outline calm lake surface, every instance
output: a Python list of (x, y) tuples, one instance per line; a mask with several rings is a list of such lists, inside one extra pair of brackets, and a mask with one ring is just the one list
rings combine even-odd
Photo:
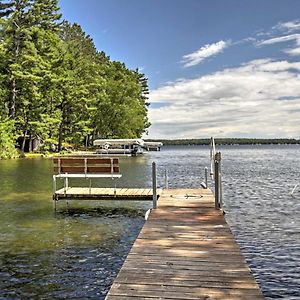
[[(20, 160), (0, 161), (0, 299), (103, 299), (144, 223), (144, 214), (152, 203), (127, 202), (69, 201), (68, 207), (64, 202), (58, 203), (58, 214), (54, 214), (51, 198), (52, 190), (52, 159), (28, 159)], [(296, 192), (297, 197), (293, 198), (290, 194), (295, 184), (300, 182), (300, 145), (283, 145), (281, 146), (232, 146), (218, 148), (222, 151), (222, 161), (226, 218), (264, 294), (267, 299), (300, 299), (300, 191)], [(121, 172), (124, 176), (118, 182), (117, 186), (140, 187), (151, 187), (151, 163), (156, 160), (158, 167), (159, 183), (162, 187), (164, 183), (163, 175), (165, 168), (169, 169), (169, 188), (197, 188), (203, 180), (204, 167), (209, 165), (209, 148), (202, 146), (186, 146), (170, 147), (164, 146), (161, 152), (151, 152), (136, 158), (127, 157), (121, 159)], [(110, 181), (95, 181), (94, 186), (111, 185)], [(72, 184), (87, 183), (73, 180)]]

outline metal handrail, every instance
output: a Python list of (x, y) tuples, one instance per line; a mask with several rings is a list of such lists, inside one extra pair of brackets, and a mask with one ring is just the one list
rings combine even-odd
[(296, 184), (292, 190), (291, 195), (292, 197), (296, 198), (296, 196), (294, 196), (294, 193), (296, 189), (300, 184), (298, 184), (300, 183)]

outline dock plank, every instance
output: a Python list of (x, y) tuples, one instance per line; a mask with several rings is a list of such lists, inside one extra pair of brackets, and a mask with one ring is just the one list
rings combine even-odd
[[(162, 299), (193, 300), (210, 299), (223, 300), (229, 299), (233, 300), (264, 299), (259, 287), (246, 263), (226, 221), (222, 212), (214, 209), (214, 199), (211, 191), (202, 189), (183, 189), (179, 190), (164, 190), (159, 199), (157, 209), (151, 211), (149, 218), (143, 227), (108, 294), (106, 300)], [(152, 195), (151, 189), (147, 195)], [(140, 193), (145, 195), (145, 190)]]

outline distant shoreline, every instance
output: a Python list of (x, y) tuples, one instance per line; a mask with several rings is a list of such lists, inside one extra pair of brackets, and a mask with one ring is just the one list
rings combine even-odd
[[(277, 144), (275, 145), (284, 144), (300, 144), (300, 139), (285, 139), (281, 138), (273, 139), (265, 139), (237, 138), (215, 138), (215, 143), (218, 145), (268, 145)], [(156, 142), (160, 141), (161, 142), (165, 145), (209, 145), (210, 143), (210, 139), (144, 139), (145, 141), (150, 142)]]

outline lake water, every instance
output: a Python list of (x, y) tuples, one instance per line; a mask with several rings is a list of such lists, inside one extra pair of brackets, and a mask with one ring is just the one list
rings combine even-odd
[[(94, 201), (59, 203), (57, 215), (54, 214), (51, 200), (52, 180), (52, 159), (28, 159), (20, 160), (0, 161), (0, 299), (103, 299), (144, 223), (144, 213), (152, 204), (143, 202), (106, 202)], [(300, 299), (300, 191), (295, 192), (296, 198), (291, 197), (290, 193), (295, 184), (300, 182), (300, 145), (283, 146), (235, 146), (221, 147), (226, 218), (264, 294), (267, 299)], [(209, 148), (202, 146), (187, 146), (169, 147), (165, 146), (161, 152), (151, 152), (136, 158), (127, 157), (121, 159), (121, 171), (123, 176), (118, 182), (117, 186), (140, 187), (151, 187), (151, 163), (156, 160), (158, 167), (159, 185), (164, 186), (164, 170), (168, 168), (170, 188), (197, 188), (203, 180), (204, 167), (209, 165)], [(111, 185), (110, 181), (94, 182), (94, 186)]]

